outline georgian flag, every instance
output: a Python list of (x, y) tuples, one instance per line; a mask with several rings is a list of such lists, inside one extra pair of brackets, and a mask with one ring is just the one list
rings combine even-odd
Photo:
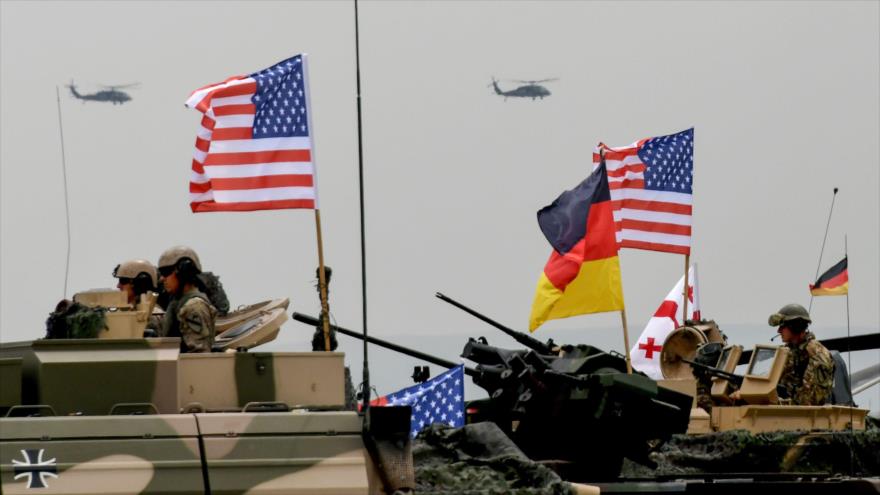
[[(671, 332), (685, 323), (680, 321), (682, 313), (684, 277), (682, 277), (660, 305), (648, 323), (634, 346), (630, 351), (630, 355), (633, 368), (646, 374), (653, 379), (659, 380), (664, 378), (660, 367), (660, 355), (663, 343)], [(690, 267), (688, 278), (688, 308), (689, 320), (700, 320), (700, 309), (698, 293), (697, 269), (695, 264)]]

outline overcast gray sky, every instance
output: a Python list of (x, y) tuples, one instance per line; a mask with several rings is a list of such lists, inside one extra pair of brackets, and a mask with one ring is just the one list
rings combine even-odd
[[(492, 329), (432, 297), (439, 290), (514, 328), (525, 329), (536, 282), (551, 249), (537, 227), (535, 212), (590, 172), (590, 151), (599, 140), (614, 146), (695, 126), (693, 261), (698, 262), (703, 315), (717, 320), (733, 341), (748, 346), (772, 336), (766, 316), (788, 302), (810, 303), (807, 287), (815, 274), (833, 187), (840, 187), (821, 269), (842, 259), (847, 235), (850, 264), (850, 321), (853, 334), (879, 331), (880, 311), (880, 5), (877, 1), (741, 2), (459, 2), (362, 1), (360, 19), (369, 319), (370, 334), (402, 341), (453, 360), (469, 334), (515, 348)], [(294, 310), (315, 314), (320, 307), (312, 284), (317, 261), (312, 211), (192, 214), (187, 204), (190, 161), (199, 114), (182, 106), (190, 91), (233, 75), (254, 72), (299, 52), (309, 52), (316, 150), (325, 257), (334, 270), (330, 309), (339, 325), (361, 330), (361, 306), (353, 8), (351, 2), (78, 2), (3, 2), (0, 12), (0, 341), (41, 338), (46, 317), (60, 298), (88, 288), (113, 286), (111, 269), (126, 258), (153, 259), (172, 244), (192, 245), (206, 268), (220, 274), (234, 306), (284, 295)], [(625, 249), (620, 253), (630, 337), (634, 340), (685, 267), (681, 256)], [(535, 336), (623, 351), (618, 314), (602, 314), (549, 322)], [(492, 79), (560, 79), (547, 85), (554, 95), (543, 101), (503, 100), (486, 87)], [(86, 92), (102, 84), (141, 83), (126, 106), (74, 101), (63, 86), (73, 79)], [(821, 338), (846, 335), (846, 299), (820, 298), (813, 303), (814, 328)], [(383, 393), (406, 385), (410, 361), (377, 351), (373, 378)], [(60, 87), (67, 164), (71, 241), (68, 293), (63, 294), (67, 234), (55, 87)], [(311, 329), (290, 322), (267, 350), (307, 350)], [(360, 370), (359, 343), (340, 336), (348, 361)], [(861, 364), (878, 362), (880, 350), (856, 357)]]

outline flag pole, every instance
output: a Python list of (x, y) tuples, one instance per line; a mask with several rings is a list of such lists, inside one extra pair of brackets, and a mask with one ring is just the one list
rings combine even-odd
[(622, 321), (623, 332), (625, 347), (625, 358), (627, 370), (627, 374), (632, 374), (632, 366), (630, 354), (630, 346), (628, 336), (627, 321), (626, 319), (625, 308), (620, 310), (621, 317)]
[(689, 273), (690, 253), (685, 254), (684, 275), (683, 298), (683, 310), (682, 325), (685, 326), (687, 325), (688, 315), (688, 307), (689, 285)]
[(325, 351), (331, 351), (329, 320), (329, 308), (323, 251), (323, 247), (319, 200), (317, 184), (318, 184), (315, 147), (315, 135), (312, 117), (312, 108), (310, 98), (308, 55), (304, 52), (301, 56), (302, 63), (307, 113), (307, 121), (311, 143), (311, 159), (313, 168), (315, 219), (317, 246), (319, 266), (318, 268), (319, 290), (322, 312), (322, 323), (325, 347)]
[[(820, 252), (819, 260), (817, 264), (817, 269), (813, 280), (817, 280), (819, 276), (819, 271), (821, 268), (821, 264), (828, 233), (832, 216), (835, 199), (838, 192), (838, 188), (834, 186), (832, 200), (826, 225), (826, 229), (822, 245)], [(811, 296), (808, 311), (808, 313), (811, 309), (813, 301), (813, 296), (811, 291)]]
[(329, 319), (329, 305), (327, 293), (327, 288), (322, 241), (322, 234), (320, 216), (320, 211), (317, 207), (315, 210), (315, 218), (319, 268), (318, 272), (320, 295), (322, 312), (321, 317), (321, 321), (324, 335), (325, 351), (331, 351)]

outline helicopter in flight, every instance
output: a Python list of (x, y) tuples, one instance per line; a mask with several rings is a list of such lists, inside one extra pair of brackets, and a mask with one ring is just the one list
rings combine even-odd
[(537, 83), (556, 81), (559, 78), (551, 78), (539, 80), (512, 80), (515, 82), (524, 84), (516, 88), (508, 91), (504, 91), (498, 86), (498, 82), (493, 76), (491, 85), (497, 95), (504, 96), (505, 100), (509, 97), (515, 97), (530, 98), (534, 100), (538, 98), (542, 99), (551, 95), (551, 92), (545, 87)]
[(85, 103), (87, 101), (110, 102), (114, 104), (122, 104), (132, 100), (131, 96), (120, 89), (125, 89), (138, 87), (140, 83), (135, 83), (124, 85), (110, 86), (102, 85), (103, 89), (97, 92), (89, 94), (79, 93), (72, 79), (71, 83), (67, 86), (70, 90), (73, 97), (81, 100)]

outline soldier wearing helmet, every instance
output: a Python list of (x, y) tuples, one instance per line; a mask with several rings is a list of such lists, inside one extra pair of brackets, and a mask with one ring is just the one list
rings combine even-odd
[[(131, 306), (136, 306), (142, 294), (149, 292), (157, 292), (158, 277), (156, 267), (148, 261), (140, 259), (126, 261), (116, 266), (113, 272), (113, 276), (118, 279), (117, 288), (126, 293), (128, 302)], [(161, 330), (163, 315), (158, 309), (154, 309), (154, 313), (150, 315), (147, 322), (145, 336), (154, 336)]]
[(170, 299), (165, 315), (160, 335), (181, 338), (181, 352), (210, 352), (214, 341), (217, 311), (211, 304), (207, 295), (202, 292), (203, 286), (198, 276), (201, 272), (201, 266), (198, 256), (191, 248), (184, 246), (175, 246), (163, 252), (159, 259), (158, 268), (160, 279)]
[(822, 405), (830, 401), (833, 384), (834, 366), (831, 354), (815, 337), (813, 333), (807, 330), (811, 321), (808, 311), (800, 304), (788, 304), (769, 317), (768, 322), (770, 326), (778, 327), (778, 332), (789, 351), (788, 357), (779, 383), (780, 395), (789, 400), (795, 405)]
[(126, 261), (116, 266), (113, 272), (113, 277), (118, 278), (117, 288), (126, 293), (129, 304), (136, 305), (140, 296), (148, 291), (155, 292), (157, 283), (157, 271), (155, 266), (148, 261), (140, 259)]

